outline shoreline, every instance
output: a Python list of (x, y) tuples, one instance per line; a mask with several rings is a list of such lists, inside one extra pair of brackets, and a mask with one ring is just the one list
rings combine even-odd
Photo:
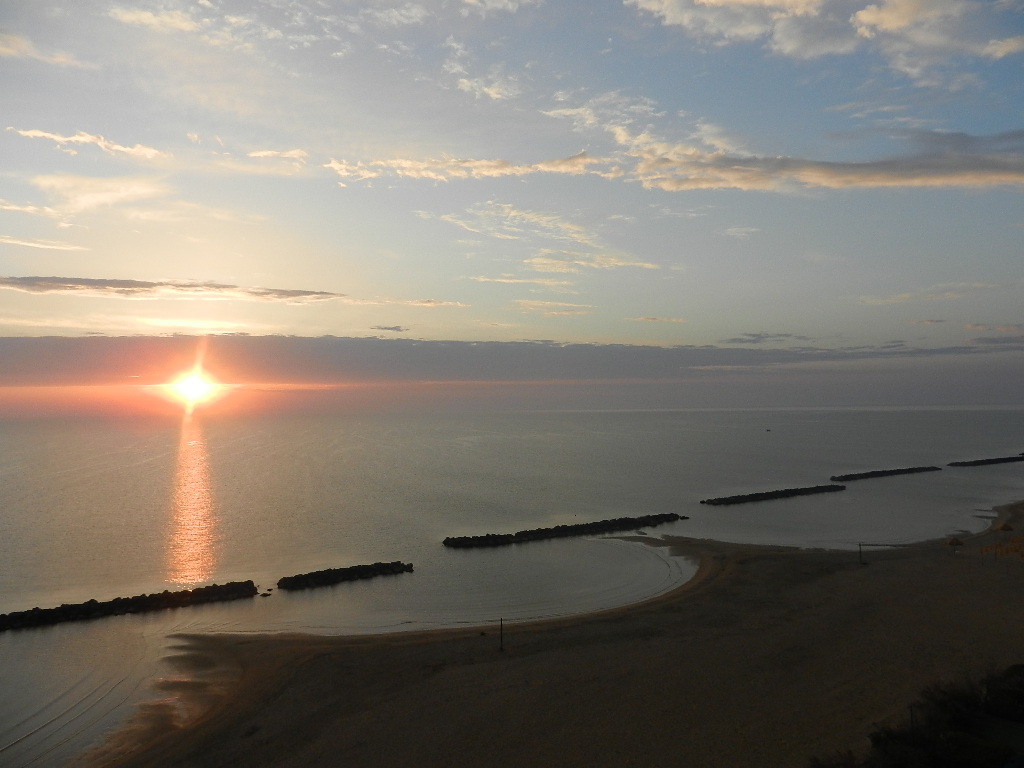
[(1013, 537), (995, 528), (1006, 521), (1019, 530), (1024, 513), (1023, 501), (997, 507), (987, 531), (959, 536), (964, 545), (953, 549), (940, 539), (867, 552), (862, 566), (857, 552), (725, 543), (684, 537), (630, 537), (700, 561), (696, 575), (677, 588), (639, 603), (587, 614), (506, 625), (504, 651), (499, 650), (497, 627), (447, 628), (393, 634), (327, 637), (295, 635), (185, 635), (178, 660), (191, 679), (165, 682), (162, 689), (181, 703), (155, 702), (142, 707), (123, 730), (73, 764), (93, 767), (353, 764), (441, 766), (455, 764), (582, 766), (679, 765), (691, 768), (735, 764), (805, 767), (811, 757), (862, 749), (874, 725), (902, 717), (922, 688), (939, 680), (981, 675), (1024, 659), (1019, 630), (1024, 611), (1016, 605), (1024, 559), (981, 554), (983, 546)]

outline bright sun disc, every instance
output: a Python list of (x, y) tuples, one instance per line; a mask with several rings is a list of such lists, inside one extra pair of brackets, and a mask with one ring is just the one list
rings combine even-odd
[(210, 401), (220, 393), (222, 386), (201, 370), (194, 370), (176, 379), (166, 386), (174, 397), (184, 403), (189, 410), (200, 404)]

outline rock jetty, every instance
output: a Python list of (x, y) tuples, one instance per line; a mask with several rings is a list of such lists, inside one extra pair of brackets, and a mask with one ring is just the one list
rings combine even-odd
[(530, 529), (508, 534), (488, 534), (472, 536), (447, 537), (442, 542), (444, 546), (454, 548), (490, 547), (503, 546), (541, 540), (621, 531), (663, 524), (680, 520), (689, 519), (674, 512), (634, 517), (625, 517), (585, 523), (560, 525), (547, 528)]
[(142, 613), (216, 602), (222, 602), (253, 597), (259, 591), (252, 580), (241, 582), (232, 582), (222, 585), (212, 585), (182, 590), (115, 598), (107, 601), (98, 601), (94, 599), (79, 604), (63, 604), (59, 607), (43, 609), (37, 607), (29, 610), (0, 614), (0, 631), (45, 626), (66, 622), (87, 620), (117, 615)]
[(834, 482), (842, 482), (863, 479), (869, 479), (897, 475), (936, 471), (941, 471), (941, 467), (933, 466), (924, 466), (920, 467), (915, 467), (881, 470), (876, 470), (859, 473), (836, 475), (829, 478)]
[(379, 562), (371, 564), (353, 566), (323, 570), (281, 578), (277, 583), (278, 588), (290, 591), (328, 586), (343, 582), (371, 578), (384, 575), (394, 575), (413, 571), (413, 564), (395, 561), (387, 563)]
[(841, 491), (847, 488), (843, 485), (822, 485), (810, 487), (793, 488), (707, 499), (699, 501), (701, 504), (716, 505), (728, 505), (769, 500), (798, 496)]
[(1015, 462), (1024, 462), (1024, 454), (1014, 456), (993, 458), (965, 461), (950, 462), (947, 466), (956, 467), (968, 467)]

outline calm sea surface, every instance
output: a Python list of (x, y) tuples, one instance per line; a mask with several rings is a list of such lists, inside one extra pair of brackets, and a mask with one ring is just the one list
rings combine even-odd
[(1024, 498), (1024, 463), (968, 468), (848, 483), (846, 492), (726, 507), (699, 505), (702, 498), (825, 483), (834, 474), (1018, 454), (1024, 449), (1024, 409), (880, 410), (545, 412), (415, 416), (290, 415), (243, 419), (194, 418), (191, 422), (51, 419), (0, 421), (0, 612), (247, 579), (269, 588), (283, 575), (381, 560), (413, 562), (415, 573), (222, 605), (0, 634), (0, 766), (58, 766), (123, 722), (137, 703), (156, 697), (151, 682), (176, 673), (160, 660), (173, 652), (173, 633), (211, 631), (385, 632), (561, 616), (622, 605), (661, 593), (691, 577), (695, 564), (661, 550), (607, 536), (553, 541), (496, 550), (450, 551), (440, 546), (442, 538), (673, 511), (691, 518), (647, 531), (727, 540), (852, 549), (860, 542), (895, 544), (985, 528), (994, 505)]

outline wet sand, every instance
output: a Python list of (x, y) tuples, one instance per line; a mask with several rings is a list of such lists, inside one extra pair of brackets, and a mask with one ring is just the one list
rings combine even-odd
[(1024, 562), (1011, 540), (1023, 532), (1024, 501), (997, 510), (1018, 532), (997, 531), (962, 537), (963, 547), (950, 547), (945, 540), (883, 550), (840, 552), (739, 545), (674, 537), (647, 541), (701, 560), (698, 576), (682, 588), (641, 605), (551, 622), (506, 626), (502, 651), (497, 627), (364, 637), (258, 636), (198, 636), (182, 638), (180, 663), (189, 680), (167, 686), (185, 705), (151, 704), (127, 728), (81, 763), (90, 766), (376, 766), (620, 767), (635, 766), (806, 768), (810, 757), (866, 748), (868, 734), (879, 724), (902, 720), (922, 689), (932, 683), (976, 677), (1024, 660)]

